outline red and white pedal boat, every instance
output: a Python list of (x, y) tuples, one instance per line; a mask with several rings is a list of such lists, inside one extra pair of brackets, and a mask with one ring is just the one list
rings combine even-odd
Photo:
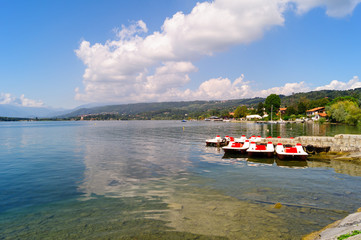
[(283, 143), (278, 143), (275, 149), (277, 156), (280, 160), (289, 159), (293, 159), (306, 160), (308, 153), (304, 151), (304, 150), (301, 144), (299, 143), (297, 143), (295, 147), (285, 147), (281, 144)]
[(238, 142), (232, 142), (234, 141), (230, 142), (229, 143), (227, 146), (222, 147), (222, 149), (223, 149), (225, 153), (241, 153), (241, 148), (243, 145), (242, 143)]
[(248, 156), (250, 157), (258, 155), (261, 156), (273, 157), (274, 153), (274, 147), (272, 142), (268, 142), (267, 145), (260, 145), (262, 144), (257, 145), (255, 142), (251, 142), (249, 147), (247, 150)]
[(244, 135), (243, 135), (239, 138), (235, 138), (234, 141), (240, 143), (244, 143), (247, 139), (248, 138)]
[(261, 142), (262, 139), (261, 136), (256, 136), (254, 135), (249, 138), (250, 142), (257, 142), (255, 143), (260, 142)]
[(250, 144), (249, 145), (249, 140), (245, 140), (245, 142), (243, 143), (235, 142), (231, 142), (226, 146), (221, 148), (223, 149), (225, 153), (237, 154), (245, 154), (247, 149), (248, 149)]
[(220, 135), (217, 135), (215, 138), (211, 139), (207, 139), (206, 142), (206, 146), (223, 146), (227, 145), (227, 141), (226, 138), (221, 138)]

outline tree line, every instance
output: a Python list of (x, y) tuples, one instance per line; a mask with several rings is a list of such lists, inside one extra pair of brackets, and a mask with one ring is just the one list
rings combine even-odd
[[(281, 118), (284, 120), (294, 120), (297, 118), (307, 118), (307, 110), (314, 109), (320, 107), (325, 107), (327, 118), (330, 122), (339, 123), (343, 123), (351, 125), (361, 125), (361, 117), (360, 98), (355, 98), (355, 96), (343, 96), (332, 99), (325, 97), (311, 100), (303, 96), (294, 101), (290, 102), (290, 105), (283, 104), (283, 107), (287, 109), (281, 113), (280, 109), (282, 105), (282, 101), (280, 95), (272, 94), (266, 98), (264, 102), (259, 102), (256, 108), (248, 108), (244, 105), (237, 107), (234, 113), (234, 118), (243, 118), (251, 114), (257, 114), (261, 116), (268, 115), (264, 120), (269, 120), (272, 113), (272, 119), (277, 120)], [(319, 120), (322, 122), (326, 121), (326, 117)]]

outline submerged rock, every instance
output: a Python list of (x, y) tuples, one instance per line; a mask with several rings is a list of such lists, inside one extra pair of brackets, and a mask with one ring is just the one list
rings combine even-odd
[(274, 206), (275, 209), (280, 209), (282, 206), (282, 204), (278, 202), (278, 204), (277, 202)]

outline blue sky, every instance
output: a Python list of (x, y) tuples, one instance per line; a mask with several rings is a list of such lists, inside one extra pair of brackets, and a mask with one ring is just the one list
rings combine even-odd
[(183, 0), (165, 1), (161, 0), (103, 1), (88, 0), (66, 1), (36, 1), (0, 0), (0, 104), (10, 104), (26, 106), (44, 106), (70, 108), (93, 102), (130, 103), (134, 102), (229, 99), (265, 96), (275, 93), (288, 95), (297, 92), (325, 89), (337, 89), (341, 90), (360, 87), (361, 65), (361, 9), (359, 1), (349, 0), (233, 0), (199, 1)]

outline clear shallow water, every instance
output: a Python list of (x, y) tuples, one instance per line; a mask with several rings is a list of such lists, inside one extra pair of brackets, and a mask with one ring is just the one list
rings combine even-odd
[[(164, 121), (121, 121), (117, 122), (28, 122), (0, 123), (0, 239), (37, 239), (41, 238), (94, 239), (110, 238), (121, 239), (268, 239), (300, 239), (303, 235), (319, 229), (361, 207), (361, 166), (355, 163), (330, 161), (284, 162), (274, 159), (228, 158), (215, 148), (205, 147), (204, 139), (213, 137), (217, 134), (239, 136), (243, 134), (250, 135), (293, 137), (304, 135), (324, 135), (331, 136), (341, 133), (359, 133), (360, 129), (343, 126), (300, 124), (269, 125), (261, 124)], [(279, 210), (272, 207), (278, 202), (283, 205)]]

